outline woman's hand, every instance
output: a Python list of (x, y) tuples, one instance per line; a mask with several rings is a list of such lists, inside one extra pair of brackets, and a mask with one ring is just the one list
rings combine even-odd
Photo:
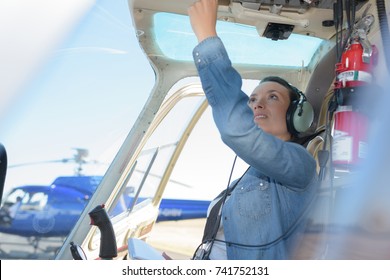
[(188, 13), (193, 31), (197, 37), (199, 43), (208, 37), (217, 36), (216, 29), (216, 24), (218, 5), (218, 0), (200, 0), (191, 5), (188, 9)]

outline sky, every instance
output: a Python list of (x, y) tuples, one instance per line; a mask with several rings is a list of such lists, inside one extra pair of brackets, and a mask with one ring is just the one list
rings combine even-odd
[[(9, 167), (6, 180), (6, 189), (23, 184), (49, 184), (60, 171), (70, 175), (74, 172), (75, 164), (53, 163), (37, 163), (72, 158), (76, 148), (88, 149), (90, 160), (106, 163), (110, 161), (138, 115), (154, 84), (154, 73), (139, 46), (131, 20), (127, 1), (123, 0), (112, 1), (106, 0), (90, 1), (83, 15), (57, 44), (47, 53), (46, 58), (35, 70), (24, 86), (19, 89), (12, 103), (8, 105), (5, 116), (1, 117), (0, 140), (7, 149)], [(88, 168), (101, 172), (107, 168), (108, 164), (92, 164), (84, 166), (87, 173)], [(39, 32), (39, 30), (26, 30), (26, 36), (31, 32)], [(22, 167), (12, 167), (12, 165), (27, 164)]]

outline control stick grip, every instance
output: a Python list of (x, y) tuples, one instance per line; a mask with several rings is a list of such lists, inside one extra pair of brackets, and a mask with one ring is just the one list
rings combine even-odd
[(111, 221), (103, 205), (99, 205), (93, 209), (89, 214), (91, 221), (91, 225), (97, 226), (101, 232), (100, 245), (100, 250), (99, 257), (102, 259), (108, 259), (106, 260), (112, 259), (117, 256), (117, 247), (115, 235)]

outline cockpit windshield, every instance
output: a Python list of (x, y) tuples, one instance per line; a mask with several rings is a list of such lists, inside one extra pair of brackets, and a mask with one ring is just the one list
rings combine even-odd
[[(217, 21), (217, 31), (224, 43), (228, 51), (230, 57), (233, 63), (261, 65), (291, 67), (299, 68), (308, 66), (311, 62), (318, 50), (325, 41), (315, 37), (297, 34), (291, 34), (288, 40), (273, 40), (264, 37), (260, 37), (256, 28), (252, 26), (226, 21)], [(195, 35), (192, 31), (188, 16), (168, 13), (157, 13), (154, 17), (154, 33), (156, 41), (163, 54), (169, 58), (176, 60), (192, 61), (192, 49), (197, 44)]]

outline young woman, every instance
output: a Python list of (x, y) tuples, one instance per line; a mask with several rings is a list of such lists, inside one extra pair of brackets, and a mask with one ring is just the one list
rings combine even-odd
[(287, 259), (291, 257), (299, 230), (303, 224), (305, 214), (316, 192), (317, 179), (315, 159), (301, 146), (293, 141), (297, 133), (293, 119), (306, 108), (296, 100), (302, 100), (298, 90), (279, 77), (269, 77), (262, 80), (249, 97), (241, 89), (242, 81), (240, 75), (232, 66), (225, 48), (216, 31), (218, 0), (201, 0), (194, 3), (188, 10), (192, 27), (200, 43), (194, 48), (193, 55), (205, 94), (212, 109), (214, 120), (219, 130), (222, 140), (242, 159), (251, 166), (241, 178), (232, 183), (228, 191), (215, 201), (214, 212), (221, 212), (214, 220), (209, 216), (202, 244), (197, 251), (194, 259)]

